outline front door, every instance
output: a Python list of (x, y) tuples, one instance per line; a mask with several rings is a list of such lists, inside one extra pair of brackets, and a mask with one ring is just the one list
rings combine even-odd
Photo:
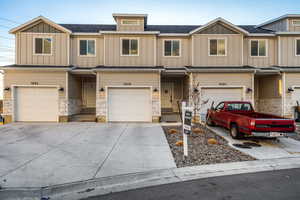
[(83, 93), (84, 103), (85, 107), (89, 107), (92, 108), (96, 107), (96, 83), (94, 82), (84, 82)]
[(161, 85), (161, 98), (162, 108), (172, 108), (173, 92), (173, 83), (171, 82), (162, 82)]

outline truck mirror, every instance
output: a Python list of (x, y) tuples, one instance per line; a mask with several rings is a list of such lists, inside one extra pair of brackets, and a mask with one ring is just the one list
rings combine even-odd
[(214, 105), (214, 101), (212, 101), (211, 108), (213, 110), (215, 110)]

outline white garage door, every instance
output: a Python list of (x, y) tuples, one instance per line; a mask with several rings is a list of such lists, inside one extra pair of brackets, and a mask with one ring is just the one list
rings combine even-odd
[(29, 87), (17, 87), (15, 91), (15, 121), (22, 121), (26, 122), (33, 121), (42, 121), (49, 122), (58, 121), (58, 92), (57, 88)]
[(242, 88), (204, 88), (202, 89), (201, 90), (201, 101), (207, 101), (207, 103), (203, 105), (202, 106), (200, 112), (201, 118), (202, 120), (205, 119), (206, 113), (208, 108), (210, 108), (213, 101), (214, 101), (214, 106), (216, 106), (222, 101), (238, 101), (243, 100), (243, 97)]
[(140, 122), (148, 122), (152, 121), (152, 114), (150, 92), (150, 88), (112, 88), (108, 90), (108, 121), (126, 121), (131, 122), (129, 121)]

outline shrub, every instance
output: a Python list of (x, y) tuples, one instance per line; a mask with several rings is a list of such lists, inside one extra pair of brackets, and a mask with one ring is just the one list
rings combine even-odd
[(198, 134), (204, 133), (205, 132), (201, 129), (199, 128), (196, 128), (192, 129), (192, 132)]
[(183, 142), (184, 141), (180, 140), (176, 142), (175, 145), (178, 146), (183, 146)]
[(213, 138), (210, 138), (207, 140), (208, 144), (218, 144), (217, 140)]
[(168, 132), (170, 134), (174, 134), (178, 133), (178, 130), (176, 129), (169, 129)]

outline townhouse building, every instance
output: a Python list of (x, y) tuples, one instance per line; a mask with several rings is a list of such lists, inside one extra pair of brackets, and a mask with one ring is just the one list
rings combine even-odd
[(41, 16), (11, 30), (10, 33), (15, 35), (15, 64), (1, 67), (4, 72), (4, 108), (3, 115), (6, 122), (19, 121), (44, 121), (65, 122), (70, 121), (72, 117), (84, 111), (92, 115), (94, 120), (100, 122), (130, 121), (139, 122), (158, 122), (165, 112), (178, 112), (178, 104), (182, 101), (192, 101), (191, 94), (196, 91), (202, 104), (198, 114), (203, 117), (213, 101), (217, 103), (224, 100), (242, 100), (252, 102), (256, 110), (267, 113), (272, 113), (288, 117), (294, 117), (294, 108), (300, 100), (300, 14), (288, 14), (257, 25), (236, 25), (222, 18), (218, 18), (203, 25), (148, 25), (146, 14), (112, 14), (116, 24), (59, 24)]

